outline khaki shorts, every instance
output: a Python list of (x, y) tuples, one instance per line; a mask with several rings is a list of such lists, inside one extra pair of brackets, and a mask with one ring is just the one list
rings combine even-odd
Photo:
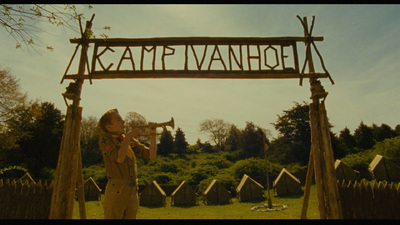
[(136, 219), (136, 215), (138, 210), (139, 205), (138, 192), (137, 194), (138, 189), (138, 185), (132, 186), (132, 183), (127, 183), (130, 181), (122, 180), (118, 180), (110, 179), (107, 184), (105, 192), (105, 198), (103, 203), (104, 211), (104, 215), (105, 219)]

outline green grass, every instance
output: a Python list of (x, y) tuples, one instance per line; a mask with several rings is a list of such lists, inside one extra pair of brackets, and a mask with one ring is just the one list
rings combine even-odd
[[(140, 206), (137, 216), (137, 219), (300, 219), (301, 211), (303, 203), (303, 195), (295, 195), (284, 197), (274, 197), (271, 189), (272, 204), (283, 204), (288, 206), (288, 208), (283, 210), (270, 212), (252, 211), (251, 208), (255, 206), (262, 206), (267, 203), (267, 200), (262, 201), (242, 202), (238, 202), (238, 198), (233, 198), (231, 203), (223, 205), (206, 205), (202, 202), (202, 198), (199, 196), (199, 204), (195, 206), (185, 207), (175, 206), (171, 206), (171, 197), (166, 197), (166, 206), (162, 207), (154, 207)], [(104, 194), (100, 201), (89, 201), (85, 202), (86, 216), (87, 219), (103, 219), (104, 217), (102, 203), (104, 198)], [(311, 186), (309, 203), (307, 213), (307, 219), (319, 219), (318, 205), (317, 201), (315, 185)], [(75, 202), (73, 219), (80, 219), (78, 202)]]

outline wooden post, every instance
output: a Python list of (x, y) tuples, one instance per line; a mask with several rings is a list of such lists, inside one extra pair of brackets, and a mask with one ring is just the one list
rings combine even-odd
[[(309, 111), (311, 130), (311, 145), (309, 166), (306, 179), (306, 184), (301, 215), (302, 220), (306, 218), (306, 213), (308, 205), (309, 189), (311, 185), (311, 177), (314, 170), (315, 173), (315, 179), (317, 191), (318, 207), (321, 219), (341, 219), (342, 217), (338, 188), (336, 180), (336, 172), (334, 169), (334, 162), (327, 117), (324, 102), (327, 95), (317, 78), (310, 78), (310, 86), (312, 103), (309, 106)], [(306, 57), (308, 64), (310, 74), (315, 72), (314, 66), (312, 61), (311, 46), (312, 43), (309, 40), (306, 44)], [(306, 37), (310, 38), (312, 30), (308, 31), (307, 18), (304, 17), (302, 22), (304, 27), (304, 32)], [(323, 99), (321, 104), (320, 101), (321, 97)]]
[[(55, 179), (50, 208), (49, 219), (72, 219), (74, 202), (75, 190), (77, 185), (78, 173), (80, 173), (78, 183), (82, 183), (82, 176), (80, 150), (80, 131), (82, 115), (82, 107), (79, 107), (81, 91), (83, 83), (83, 79), (77, 79), (76, 82), (79, 92), (72, 95), (72, 104), (67, 107), (67, 115), (65, 121), (57, 168), (55, 175)], [(78, 71), (78, 75), (84, 75), (85, 71), (85, 66), (87, 62), (87, 54), (88, 44), (86, 41), (87, 35), (87, 31), (90, 30), (94, 16), (94, 14), (89, 22), (87, 20), (85, 31), (82, 33), (81, 52)], [(80, 208), (81, 218), (85, 218), (87, 216), (81, 214), (86, 212), (82, 209), (82, 202), (84, 207), (84, 202), (80, 201)], [(79, 189), (78, 194), (82, 195), (83, 191)], [(83, 185), (78, 185), (78, 189), (83, 188)]]
[(302, 210), (300, 219), (306, 219), (307, 217), (307, 212), (309, 200), (311, 184), (312, 184), (313, 166), (313, 155), (311, 149), (310, 152), (308, 167), (305, 184), (305, 188), (304, 192)]

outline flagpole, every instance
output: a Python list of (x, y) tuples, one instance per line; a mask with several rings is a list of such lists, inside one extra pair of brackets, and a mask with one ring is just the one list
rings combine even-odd
[(267, 149), (269, 149), (269, 147), (266, 143), (265, 140), (265, 136), (263, 139), (263, 143), (265, 159), (266, 179), (267, 177), (267, 194), (268, 208), (272, 208), (271, 196), (270, 195), (269, 178), (268, 170), (267, 155)]

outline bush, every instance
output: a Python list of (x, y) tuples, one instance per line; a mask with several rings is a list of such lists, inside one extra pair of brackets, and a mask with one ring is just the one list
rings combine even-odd
[(53, 180), (54, 180), (55, 176), (55, 169), (50, 168), (46, 167), (45, 167), (41, 170), (40, 175), (40, 176), (42, 179)]
[(162, 173), (158, 173), (153, 176), (153, 180), (154, 180), (159, 184), (172, 184), (173, 178), (171, 173), (167, 173), (161, 172)]
[(397, 137), (388, 139), (386, 139), (383, 141), (376, 144), (373, 149), (375, 154), (379, 154), (388, 158), (400, 158), (400, 136)]
[(104, 165), (100, 164), (96, 165), (93, 165), (82, 169), (83, 177), (85, 180), (89, 178), (90, 176), (97, 184), (102, 183), (107, 183), (107, 177)]
[(9, 166), (11, 167), (4, 168), (1, 170), (0, 171), (0, 178), (2, 179), (6, 178), (13, 179), (18, 179), (25, 175), (28, 171), (28, 170), (22, 167), (18, 166)]
[(358, 153), (352, 154), (350, 154), (345, 157), (341, 159), (341, 161), (353, 169), (359, 171), (360, 173), (360, 179), (364, 178), (369, 180), (373, 179), (368, 169), (368, 166), (375, 156), (371, 150), (367, 150)]
[(198, 185), (201, 181), (217, 174), (218, 170), (219, 169), (215, 166), (209, 165), (206, 165), (196, 168), (190, 172), (190, 179), (188, 180), (188, 184), (193, 185)]
[(210, 155), (205, 158), (205, 162), (202, 163), (202, 165), (210, 165), (215, 166), (219, 169), (222, 169), (231, 167), (233, 164), (232, 162), (228, 160), (224, 157), (219, 155)]
[(159, 170), (161, 172), (165, 172), (178, 173), (180, 170), (178, 166), (174, 163), (165, 163), (160, 165)]
[(251, 177), (257, 177), (264, 176), (265, 174), (265, 169), (264, 160), (260, 158), (254, 158), (252, 157), (247, 159), (238, 161), (232, 166), (232, 170), (235, 179), (239, 180), (244, 176), (242, 175), (246, 174)]

